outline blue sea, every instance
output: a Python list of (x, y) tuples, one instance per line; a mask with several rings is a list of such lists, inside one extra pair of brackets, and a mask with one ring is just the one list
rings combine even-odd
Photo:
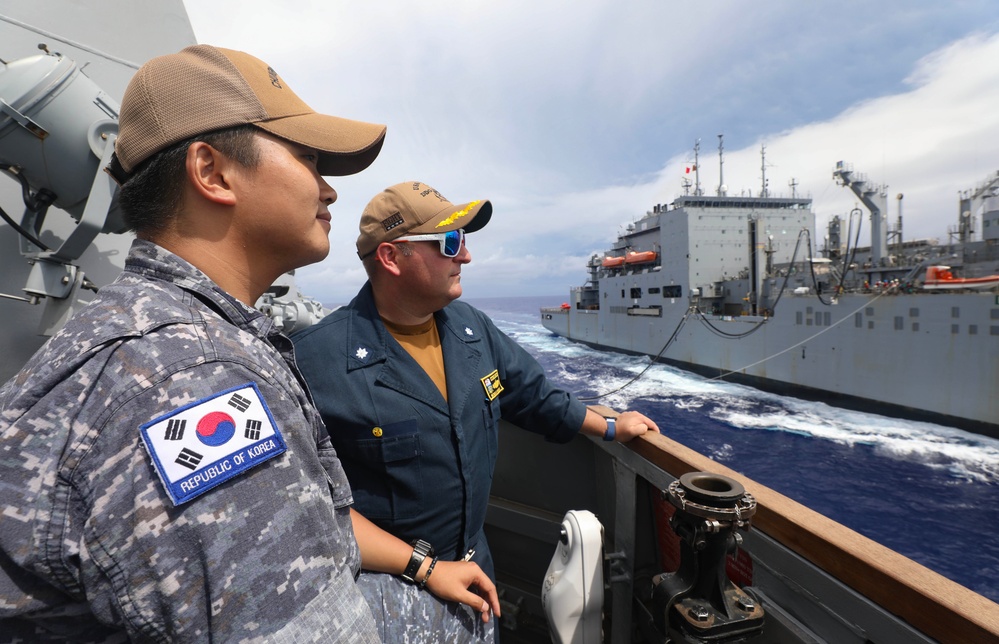
[[(669, 437), (999, 603), (999, 441), (953, 428), (839, 409), (825, 404), (770, 394), (748, 387), (709, 379), (656, 363), (635, 383), (596, 402), (620, 410), (635, 409), (651, 417)], [(541, 326), (539, 307), (560, 305), (563, 296), (471, 299), (467, 300), (490, 315), (499, 327), (517, 341), (539, 361), (554, 382), (584, 398), (618, 389), (649, 366), (649, 358), (595, 350), (553, 335)]]

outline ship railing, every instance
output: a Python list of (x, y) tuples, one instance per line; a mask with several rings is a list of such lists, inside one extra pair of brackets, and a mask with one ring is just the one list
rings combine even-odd
[[(556, 550), (561, 519), (569, 509), (593, 511), (604, 525), (605, 578), (610, 584), (603, 610), (610, 615), (604, 642), (629, 642), (636, 625), (647, 630), (653, 622), (648, 603), (651, 576), (661, 572), (661, 557), (655, 554), (657, 523), (649, 507), (671, 483), (687, 472), (708, 472), (728, 477), (743, 485), (758, 503), (751, 529), (743, 535), (742, 547), (751, 556), (752, 584), (745, 588), (758, 598), (776, 629), (787, 614), (810, 615), (815, 621), (804, 625), (822, 641), (999, 642), (999, 605), (905, 557), (661, 434), (649, 434), (625, 444), (596, 440), (580, 435), (566, 445), (549, 444), (542, 436), (518, 430), (502, 420), (499, 453), (487, 517), (487, 531), (504, 603), (502, 625), (512, 624), (527, 635), (531, 627), (547, 629), (540, 597), (546, 569)], [(600, 413), (615, 413), (603, 407)]]

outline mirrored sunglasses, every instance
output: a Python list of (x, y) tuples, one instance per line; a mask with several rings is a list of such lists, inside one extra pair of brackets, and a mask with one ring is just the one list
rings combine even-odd
[(440, 251), (443, 256), (451, 258), (456, 257), (460, 251), (464, 243), (465, 233), (464, 229), (460, 229), (441, 233), (414, 235), (401, 237), (392, 241), (392, 243), (419, 241), (438, 241), (440, 245)]

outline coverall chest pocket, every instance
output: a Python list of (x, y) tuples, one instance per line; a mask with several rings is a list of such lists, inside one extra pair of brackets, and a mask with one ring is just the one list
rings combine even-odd
[(358, 510), (368, 518), (401, 519), (414, 517), (422, 511), (423, 484), (420, 457), (422, 453), (418, 420), (411, 419), (372, 428), (370, 438), (359, 439), (354, 442), (355, 452), (365, 466), (362, 470), (361, 480), (352, 481), (353, 491)]

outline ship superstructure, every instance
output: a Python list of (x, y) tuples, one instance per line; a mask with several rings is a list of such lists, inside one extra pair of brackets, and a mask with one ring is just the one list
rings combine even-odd
[[(858, 248), (861, 210), (831, 220), (823, 250), (817, 248), (811, 199), (798, 197), (746, 196), (704, 195), (699, 188), (667, 205), (660, 204), (625, 229), (606, 253), (590, 258), (586, 284), (572, 289), (567, 307), (541, 309), (543, 325), (554, 333), (596, 347), (643, 355), (712, 377), (722, 377), (779, 393), (825, 400), (839, 405), (946, 424), (999, 437), (999, 363), (994, 358), (999, 352), (999, 220), (998, 173), (960, 199), (958, 223), (946, 244), (902, 238), (901, 214), (897, 226), (888, 226), (886, 191), (840, 161), (833, 173), (835, 181), (853, 190), (870, 214), (871, 245)], [(982, 229), (982, 240), (972, 240), (975, 227)]]

